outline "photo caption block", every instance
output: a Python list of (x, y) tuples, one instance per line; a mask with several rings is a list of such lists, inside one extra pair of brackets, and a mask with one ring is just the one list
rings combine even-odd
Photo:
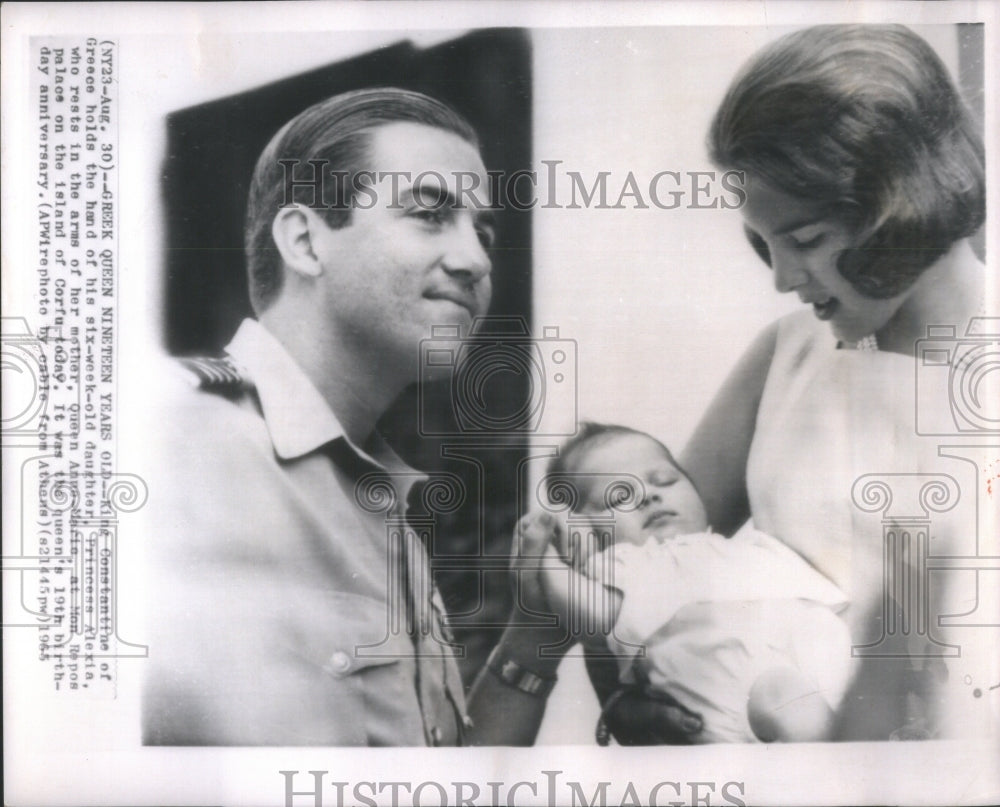
[(115, 575), (119, 516), (143, 506), (146, 486), (137, 476), (116, 473), (116, 347), (118, 336), (118, 42), (87, 36), (35, 38), (31, 39), (31, 92), (27, 120), (32, 129), (34, 180), (35, 275), (34, 306), (28, 317), (3, 319), (4, 376), (17, 380), (14, 405), (4, 407), (3, 446), (19, 458), (6, 467), (18, 469), (20, 496), (20, 551), (4, 556), (5, 583), (19, 582), (18, 610), (5, 614), (5, 628), (36, 629), (39, 656), (56, 691), (84, 692), (96, 697), (115, 697), (117, 657), (145, 655), (145, 648), (122, 641), (116, 631)]

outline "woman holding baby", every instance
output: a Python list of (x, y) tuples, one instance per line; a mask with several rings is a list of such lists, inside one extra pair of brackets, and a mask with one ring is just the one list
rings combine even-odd
[[(930, 473), (941, 467), (936, 442), (916, 434), (913, 351), (930, 326), (949, 325), (962, 335), (970, 319), (985, 313), (985, 270), (968, 243), (985, 219), (984, 149), (978, 130), (939, 58), (921, 38), (902, 26), (816, 26), (789, 34), (760, 51), (736, 77), (715, 116), (709, 135), (710, 154), (719, 168), (744, 172), (746, 201), (741, 210), (747, 239), (769, 269), (777, 292), (797, 294), (806, 308), (769, 326), (746, 351), (708, 409), (678, 462), (700, 495), (712, 530), (728, 537), (751, 519), (755, 529), (776, 537), (843, 592), (849, 605), (842, 615), (854, 646), (878, 647), (885, 652), (858, 655), (853, 681), (839, 709), (832, 739), (902, 739), (961, 734), (959, 700), (966, 695), (926, 635), (906, 638), (887, 629), (902, 606), (886, 595), (895, 583), (885, 561), (882, 515), (858, 508), (851, 494), (862, 475)], [(615, 663), (587, 662), (610, 729), (621, 743), (699, 741), (699, 716), (679, 699), (620, 685)], [(935, 522), (935, 553), (946, 554), (956, 539), (946, 521)]]

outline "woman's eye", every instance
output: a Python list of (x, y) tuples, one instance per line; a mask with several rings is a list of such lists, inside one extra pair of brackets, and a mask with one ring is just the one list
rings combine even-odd
[(744, 232), (750, 244), (756, 253), (767, 266), (771, 265), (770, 251), (766, 243), (759, 233), (744, 225)]
[(799, 250), (807, 250), (815, 248), (821, 245), (825, 238), (825, 234), (822, 233), (805, 240), (801, 240), (793, 238), (790, 239), (793, 248)]

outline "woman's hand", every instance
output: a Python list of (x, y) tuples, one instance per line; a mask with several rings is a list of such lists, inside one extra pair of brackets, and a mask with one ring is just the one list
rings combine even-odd
[(602, 722), (621, 745), (688, 744), (695, 742), (702, 728), (701, 716), (687, 709), (670, 696), (649, 687), (637, 686), (622, 690), (616, 661), (588, 654), (586, 658), (587, 673), (603, 707)]
[(620, 745), (690, 744), (695, 741), (702, 728), (702, 721), (699, 715), (687, 709), (667, 694), (647, 687), (626, 692), (619, 697), (602, 719)]

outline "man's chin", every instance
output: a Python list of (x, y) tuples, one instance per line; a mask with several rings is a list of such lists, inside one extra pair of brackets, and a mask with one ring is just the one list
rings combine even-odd
[(467, 309), (455, 307), (454, 316), (437, 318), (427, 325), (419, 346), (420, 362), (420, 377), (422, 381), (448, 381), (452, 376), (457, 365), (462, 359), (469, 344), (468, 340), (472, 335), (475, 321)]
[(460, 338), (466, 338), (471, 331), (473, 323), (477, 316), (471, 308), (452, 300), (440, 298), (432, 298), (428, 300), (431, 307), (429, 319), (431, 324), (429, 329), (436, 332), (458, 328)]

